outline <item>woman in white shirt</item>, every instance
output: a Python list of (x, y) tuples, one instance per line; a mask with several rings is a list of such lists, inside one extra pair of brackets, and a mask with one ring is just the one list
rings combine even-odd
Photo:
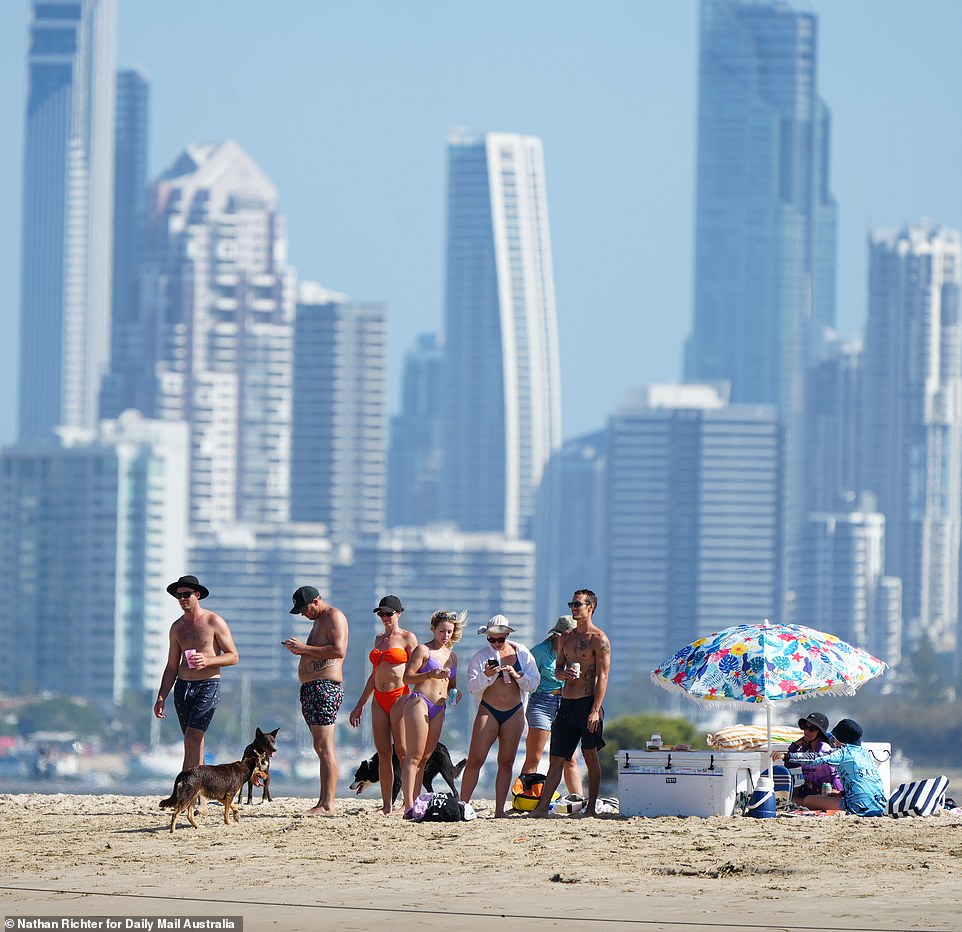
[(468, 689), (480, 702), (474, 723), (469, 751), (461, 786), (461, 802), (469, 803), (477, 784), (481, 769), (494, 742), (498, 741), (498, 767), (495, 788), (495, 818), (502, 817), (513, 775), (513, 767), (525, 723), (524, 706), (528, 694), (537, 688), (540, 678), (536, 661), (526, 646), (508, 640), (508, 635), (516, 630), (504, 615), (496, 615), (477, 631), (487, 636), (488, 646), (473, 654), (468, 666)]

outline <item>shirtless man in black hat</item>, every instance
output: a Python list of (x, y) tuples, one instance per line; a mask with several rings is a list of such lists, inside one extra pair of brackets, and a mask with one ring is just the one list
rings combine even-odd
[(173, 688), (175, 707), (184, 738), (183, 771), (204, 763), (204, 739), (219, 699), (221, 667), (238, 663), (238, 653), (226, 621), (215, 613), (200, 607), (200, 600), (209, 596), (209, 590), (197, 581), (196, 576), (186, 575), (167, 586), (167, 592), (177, 600), (184, 614), (172, 624), (169, 633), (169, 652), (153, 711), (157, 718), (165, 718), (165, 701)]

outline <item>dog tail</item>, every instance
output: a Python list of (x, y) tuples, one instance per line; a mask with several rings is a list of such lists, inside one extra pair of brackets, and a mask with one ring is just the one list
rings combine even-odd
[(454, 774), (455, 778), (460, 777), (464, 768), (466, 764), (466, 758), (458, 762), (455, 768)]
[(179, 784), (184, 780), (185, 773), (181, 771), (175, 779), (171, 795), (166, 799), (160, 801), (159, 808), (173, 808), (176, 803), (177, 792)]

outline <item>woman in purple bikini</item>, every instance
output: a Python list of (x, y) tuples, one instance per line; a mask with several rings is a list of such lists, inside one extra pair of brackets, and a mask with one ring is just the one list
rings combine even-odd
[(524, 705), (528, 694), (538, 687), (541, 679), (537, 663), (529, 650), (521, 644), (507, 640), (515, 630), (504, 615), (496, 615), (477, 631), (487, 636), (488, 646), (475, 653), (468, 665), (468, 689), (480, 703), (473, 727), (471, 741), (461, 786), (461, 801), (467, 803), (476, 789), (480, 771), (494, 742), (498, 741), (498, 767), (495, 785), (495, 818), (502, 817), (513, 775), (514, 762), (525, 724)]
[(456, 688), (457, 658), (452, 649), (460, 638), (466, 613), (439, 611), (432, 616), (431, 625), (434, 636), (430, 641), (417, 646), (411, 654), (404, 673), (404, 682), (412, 688), (411, 694), (399, 700), (404, 703), (401, 713), (399, 733), (400, 742), (396, 747), (401, 764), (403, 806), (405, 817), (409, 817), (422, 782), (425, 765), (437, 745), (443, 725), (445, 705), (450, 692)]

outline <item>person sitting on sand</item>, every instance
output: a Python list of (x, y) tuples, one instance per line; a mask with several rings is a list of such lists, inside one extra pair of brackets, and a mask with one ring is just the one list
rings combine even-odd
[(808, 795), (804, 801), (805, 807), (815, 810), (830, 812), (845, 812), (859, 816), (880, 816), (886, 814), (887, 798), (882, 780), (871, 753), (861, 747), (862, 727), (852, 719), (842, 719), (831, 732), (837, 749), (827, 755), (818, 755), (807, 752), (788, 753), (784, 755), (784, 764), (791, 769), (817, 760), (835, 767), (843, 785), (842, 795)]
[(516, 630), (505, 616), (498, 614), (478, 629), (478, 634), (486, 634), (488, 645), (473, 654), (468, 667), (468, 689), (479, 702), (461, 786), (460, 800), (468, 804), (476, 788), (481, 769), (494, 742), (498, 742), (497, 771), (495, 785), (495, 818), (505, 817), (504, 808), (512, 781), (514, 763), (525, 723), (524, 710), (526, 695), (538, 687), (540, 680), (537, 663), (529, 650), (521, 644), (508, 640), (508, 635)]
[[(814, 712), (798, 719), (798, 726), (803, 732), (803, 737), (791, 743), (786, 753), (809, 753), (823, 756), (832, 752), (833, 747), (829, 740), (829, 721), (823, 713)], [(819, 759), (812, 763), (801, 764), (803, 783), (792, 792), (793, 801), (803, 805), (805, 797), (822, 795), (823, 785), (829, 783), (833, 792), (843, 792), (843, 785), (834, 767)]]

